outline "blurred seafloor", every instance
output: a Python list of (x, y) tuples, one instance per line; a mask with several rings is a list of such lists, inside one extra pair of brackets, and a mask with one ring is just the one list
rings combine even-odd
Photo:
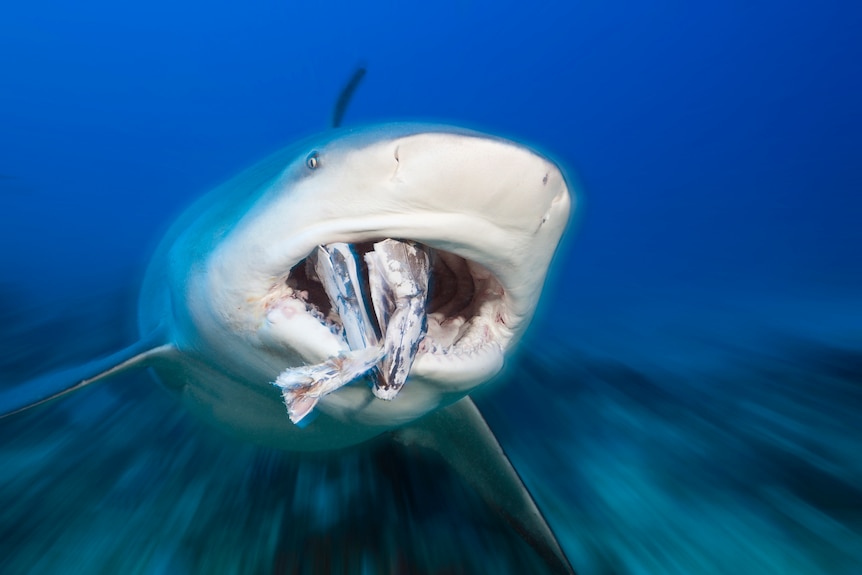
[[(555, 326), (549, 317), (536, 326), (503, 385), (479, 394), (478, 402), (558, 534), (575, 567), (582, 574), (662, 573), (855, 574), (862, 570), (862, 419), (862, 339), (853, 322), (832, 331), (842, 337), (799, 336), (786, 326), (768, 326), (737, 310), (739, 321), (725, 320), (726, 333), (690, 327), (691, 320), (638, 321), (639, 330), (612, 322), (602, 330), (585, 318), (580, 324)], [(300, 456), (240, 444), (197, 422), (143, 373), (83, 391), (48, 407), (0, 421), (0, 573), (272, 573), (515, 574), (544, 572), (532, 551), (463, 483), (438, 462), (382, 443), (323, 456)], [(135, 336), (132, 324), (124, 324), (135, 301), (131, 290), (37, 304), (8, 288), (2, 295), (2, 381), (20, 381), (44, 369), (106, 351)]]
[[(279, 147), (325, 128), (339, 90), (362, 58), (370, 70), (347, 115), (346, 126), (408, 119), (456, 123), (532, 143), (559, 160), (572, 182), (584, 184), (576, 230), (567, 238), (548, 286), (543, 312), (508, 371), (508, 381), (476, 399), (583, 574), (861, 574), (862, 422), (862, 112), (862, 9), (854, 2), (660, 2), (445, 0), (434, 2), (149, 2), (139, 5), (98, 0), (47, 2), (6, 2), (0, 20), (0, 386), (16, 384), (44, 371), (107, 352), (134, 339), (135, 282), (162, 231), (200, 193)], [(532, 552), (441, 464), (383, 445), (327, 457), (303, 458), (234, 443), (191, 418), (142, 374), (79, 393), (43, 409), (0, 422), (0, 574), (113, 573), (541, 573)]]

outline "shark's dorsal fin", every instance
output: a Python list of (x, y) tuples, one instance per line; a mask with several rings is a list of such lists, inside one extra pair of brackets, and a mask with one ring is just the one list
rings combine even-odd
[(493, 508), (537, 551), (554, 573), (562, 575), (574, 575), (574, 571), (547, 522), (478, 409), (468, 396), (448, 407), (432, 412), (413, 424), (392, 433), (394, 439), (405, 446), (427, 448), (437, 453), (477, 490), (484, 500)]
[(158, 332), (108, 356), (77, 366), (49, 373), (0, 392), (0, 419), (13, 415), (46, 403), (94, 383), (106, 380), (133, 369), (140, 369), (148, 366), (152, 360), (173, 354), (177, 350), (173, 344), (165, 344), (162, 333)]
[(366, 72), (365, 65), (360, 65), (354, 72), (351, 77), (342, 89), (336, 102), (333, 112), (331, 123), (331, 127), (336, 128), (340, 127), (345, 113), (355, 91), (361, 82)]

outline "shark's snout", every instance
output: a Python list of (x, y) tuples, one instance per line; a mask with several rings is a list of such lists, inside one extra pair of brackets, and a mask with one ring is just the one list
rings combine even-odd
[(530, 233), (554, 205), (568, 194), (565, 179), (557, 166), (533, 150), (515, 143), (499, 139), (444, 133), (423, 133), (402, 138), (397, 144), (398, 162), (398, 194), (415, 208), (439, 212), (451, 212), (483, 218), (497, 226), (517, 232)]

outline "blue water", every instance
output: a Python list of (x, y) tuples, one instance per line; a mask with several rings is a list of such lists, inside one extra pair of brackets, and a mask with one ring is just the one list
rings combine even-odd
[[(862, 9), (851, 2), (493, 2), (461, 0), (426, 3), (151, 2), (137, 6), (87, 0), (75, 3), (39, 2), (0, 7), (0, 374), (3, 385), (110, 350), (134, 338), (135, 289), (154, 245), (180, 211), (201, 193), (280, 146), (326, 128), (339, 90), (360, 62), (369, 70), (345, 117), (346, 125), (396, 120), (448, 121), (526, 141), (556, 158), (580, 189), (578, 212), (551, 275), (542, 308), (520, 354), (510, 362), (508, 382), (476, 398), (556, 530), (573, 564), (582, 574), (699, 573), (862, 573), (862, 145)], [(145, 377), (129, 377), (124, 384), (88, 390), (40, 411), (0, 423), (0, 573), (541, 573), (532, 553), (447, 469), (382, 445), (333, 457), (302, 459), (228, 441), (193, 420)]]

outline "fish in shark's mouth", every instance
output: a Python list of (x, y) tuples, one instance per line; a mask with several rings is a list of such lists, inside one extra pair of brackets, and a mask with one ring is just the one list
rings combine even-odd
[(394, 399), (405, 384), (418, 353), (426, 353), (465, 358), (492, 346), (502, 353), (494, 330), (505, 329), (502, 301), (503, 288), (493, 275), (481, 266), (449, 252), (433, 249), (417, 242), (385, 239), (380, 241), (357, 244), (335, 243), (320, 246), (292, 270), (285, 281), (288, 289), (281, 293), (305, 303), (306, 310), (342, 338), (349, 350), (318, 364), (289, 368), (283, 371), (273, 383), (281, 389), (290, 419), (296, 424), (308, 414), (320, 398), (363, 376), (369, 376), (375, 396), (387, 400)]

